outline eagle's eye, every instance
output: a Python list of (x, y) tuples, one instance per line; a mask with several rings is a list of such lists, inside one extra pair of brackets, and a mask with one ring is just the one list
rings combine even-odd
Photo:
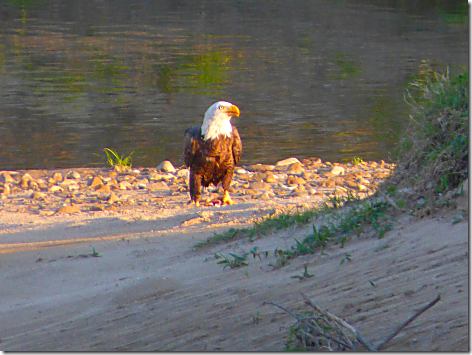
[(224, 106), (219, 106), (218, 108), (219, 110), (223, 110), (224, 108)]

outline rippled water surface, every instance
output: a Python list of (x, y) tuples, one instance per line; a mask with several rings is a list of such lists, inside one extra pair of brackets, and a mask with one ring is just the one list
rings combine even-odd
[(193, 1), (189, 0), (143, 1), (98, 0), (94, 1), (0, 0), (0, 169), (75, 167), (105, 162), (103, 148), (108, 147), (125, 156), (133, 152), (133, 166), (154, 166), (168, 158), (177, 166), (182, 164), (182, 141), (185, 128), (201, 123), (206, 108), (217, 100), (231, 101), (241, 109), (241, 116), (232, 120), (241, 134), (244, 147), (242, 164), (269, 163), (292, 156), (300, 158), (315, 156), (332, 161), (349, 161), (354, 157), (370, 160), (388, 160), (408, 117), (403, 95), (407, 84), (413, 76), (423, 75), (427, 69), (461, 71), (468, 62), (467, 4), (462, 1), (354, 1), (344, 0), (290, 1)]

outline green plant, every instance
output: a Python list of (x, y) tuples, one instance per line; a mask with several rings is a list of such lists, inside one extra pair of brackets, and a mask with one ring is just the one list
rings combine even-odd
[(252, 315), (252, 320), (254, 324), (258, 324), (262, 319), (262, 315), (261, 317), (260, 312), (256, 312), (256, 313)]
[(364, 164), (364, 161), (359, 157), (354, 157), (352, 160), (352, 164), (355, 165)]
[[(94, 247), (92, 245), (92, 252), (89, 254), (79, 254), (78, 256), (82, 258), (86, 258), (91, 256), (92, 257), (101, 257), (101, 255), (97, 252), (96, 251)], [(73, 256), (68, 256), (71, 257)]]
[(351, 260), (351, 255), (346, 253), (344, 257), (342, 259), (340, 263), (341, 266), (344, 262), (349, 261), (349, 263), (352, 259)]
[(270, 265), (275, 271), (275, 269), (279, 269), (289, 264), (289, 259), (294, 255), (291, 251), (287, 250), (284, 250), (276, 248), (274, 251), (274, 254), (276, 258), (275, 264), (269, 263), (269, 267)]
[(232, 269), (244, 266), (247, 266), (248, 264), (246, 260), (248, 253), (245, 253), (241, 255), (238, 255), (233, 253), (229, 253), (229, 255), (234, 259), (231, 259), (227, 256), (223, 254), (215, 254), (215, 256), (218, 255), (218, 258), (222, 258), (222, 260), (218, 261), (217, 264), (224, 264), (223, 269), (223, 270), (229, 267)]
[(262, 259), (261, 255), (262, 255), (266, 258), (268, 257), (269, 253), (269, 251), (260, 251), (262, 252), (257, 251), (258, 247), (256, 245), (254, 248), (249, 251), (249, 252), (253, 257), (255, 260), (257, 256), (260, 260)]
[(215, 233), (204, 241), (194, 244), (194, 248), (198, 249), (207, 246), (211, 246), (240, 239), (246, 237), (249, 233), (250, 229), (246, 228), (239, 229), (231, 228), (225, 232), (221, 233)]
[(304, 271), (302, 275), (294, 275), (290, 277), (293, 278), (297, 278), (301, 280), (306, 280), (304, 279), (310, 278), (314, 276), (313, 274), (309, 274), (308, 271), (308, 267), (305, 263), (304, 267)]
[(120, 157), (117, 152), (113, 150), (108, 148), (104, 148), (104, 151), (106, 155), (107, 159), (108, 162), (111, 167), (118, 166), (127, 168), (131, 168), (132, 166), (132, 160), (131, 155), (135, 152), (133, 151), (129, 156), (125, 157), (123, 155)]
[[(393, 177), (383, 184), (388, 188), (394, 186), (408, 186), (415, 195), (406, 201), (406, 206), (416, 213), (421, 213), (432, 208), (447, 205), (442, 197), (449, 191), (457, 188), (468, 176), (468, 140), (469, 136), (468, 101), (468, 72), (451, 77), (448, 72), (442, 73), (427, 69), (409, 85), (405, 96), (405, 100), (411, 109), (410, 117), (411, 121), (407, 131), (402, 138), (397, 151), (397, 168)], [(421, 206), (412, 206), (413, 202), (424, 197), (425, 204)]]
[(285, 212), (275, 215), (274, 214), (260, 221), (255, 221), (252, 228), (242, 228), (238, 229), (232, 228), (222, 233), (215, 233), (204, 241), (194, 244), (195, 249), (241, 239), (246, 238), (251, 242), (254, 241), (255, 236), (261, 236), (270, 232), (271, 231), (285, 229), (295, 225), (303, 225), (309, 222), (313, 217), (319, 213), (317, 209), (308, 209), (301, 212), (298, 208), (295, 213)]
[(298, 255), (313, 254), (314, 252), (312, 248), (308, 245), (299, 241), (295, 238), (293, 238), (296, 242), (296, 246), (293, 248), (297, 254)]

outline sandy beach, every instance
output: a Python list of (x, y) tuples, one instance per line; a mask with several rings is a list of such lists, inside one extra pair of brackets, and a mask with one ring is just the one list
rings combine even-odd
[[(278, 308), (262, 304), (268, 300), (298, 311), (304, 308), (300, 291), (357, 328), (376, 345), (417, 310), (440, 294), (441, 301), (407, 327), (386, 346), (388, 351), (468, 351), (468, 220), (452, 224), (456, 210), (449, 210), (434, 218), (417, 219), (405, 214), (397, 214), (393, 229), (382, 238), (360, 237), (346, 243), (345, 248), (330, 244), (324, 252), (291, 260), (289, 265), (275, 270), (268, 266), (274, 258), (248, 259), (248, 266), (229, 270), (217, 264), (215, 253), (242, 253), (256, 247), (261, 251), (288, 248), (310, 231), (311, 224), (258, 236), (252, 243), (246, 239), (196, 250), (193, 246), (217, 232), (250, 226), (254, 221), (285, 209), (307, 208), (319, 204), (330, 192), (324, 192), (323, 182), (340, 176), (331, 174), (333, 166), (318, 165), (316, 173), (321, 180), (308, 175), (316, 169), (305, 161), (302, 166), (307, 174), (291, 174), (305, 178), (305, 189), (296, 194), (292, 188), (281, 194), (275, 181), (269, 190), (252, 189), (251, 184), (265, 180), (251, 180), (258, 171), (246, 169), (247, 180), (237, 175), (233, 195), (234, 205), (195, 207), (189, 204), (184, 181), (166, 182), (170, 190), (165, 193), (140, 187), (123, 190), (111, 188), (101, 200), (99, 192), (87, 199), (89, 186), (70, 191), (48, 192), (53, 185), (35, 192), (46, 194), (34, 197), (28, 186), (4, 196), (0, 220), (0, 268), (2, 272), (0, 331), (0, 349), (6, 351), (110, 351), (114, 350), (243, 351), (282, 351), (289, 336), (289, 328), (296, 321)], [(52, 177), (56, 171), (29, 172), (36, 182), (43, 176)], [(306, 264), (314, 277), (304, 280), (290, 277), (302, 273)], [(67, 199), (68, 205), (77, 207), (78, 211), (59, 212)], [(286, 173), (282, 185), (287, 187), (288, 173), (274, 169), (275, 175)], [(351, 165), (341, 174), (344, 178), (357, 168)], [(106, 201), (114, 191), (121, 203)], [(458, 201), (458, 208), (468, 209), (468, 201)], [(11, 186), (20, 186), (21, 171)], [(255, 193), (251, 195), (241, 192), (251, 188)], [(348, 262), (341, 262), (346, 255), (350, 256)], [(103, 186), (114, 184), (110, 179)]]

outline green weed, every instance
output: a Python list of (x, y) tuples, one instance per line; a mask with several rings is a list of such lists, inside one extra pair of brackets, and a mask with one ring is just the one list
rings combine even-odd
[(236, 228), (231, 228), (225, 232), (221, 233), (215, 233), (204, 241), (194, 244), (194, 248), (196, 249), (208, 246), (219, 245), (217, 244), (225, 243), (233, 241), (247, 237), (250, 235), (250, 229), (248, 228), (234, 229)]
[(241, 255), (238, 255), (233, 253), (229, 253), (229, 256), (233, 257), (231, 259), (227, 256), (223, 254), (217, 254), (219, 259), (220, 258), (223, 260), (218, 261), (217, 264), (224, 264), (223, 269), (223, 270), (227, 268), (228, 267), (232, 269), (248, 265), (249, 264), (245, 261), (249, 253), (245, 253)]
[(351, 162), (352, 162), (353, 166), (354, 165), (364, 164), (364, 162), (361, 158), (357, 157), (354, 157)]
[(260, 251), (262, 252), (257, 251), (258, 247), (257, 246), (255, 247), (249, 251), (249, 254), (251, 254), (255, 260), (257, 256), (260, 259), (258, 260), (262, 260), (262, 259), (261, 255), (267, 258), (269, 254), (269, 251)]
[(92, 252), (89, 254), (79, 254), (78, 256), (82, 258), (87, 258), (91, 256), (92, 257), (101, 257), (101, 255), (97, 252), (96, 251), (94, 247), (92, 245)]
[(351, 262), (349, 261), (353, 260), (351, 259), (351, 255), (349, 254), (345, 254), (345, 255), (342, 259), (340, 263), (340, 265), (341, 265), (347, 261)]
[(304, 280), (312, 277), (316, 275), (310, 274), (308, 272), (308, 266), (306, 265), (304, 265), (304, 271), (302, 275), (294, 275), (290, 277), (293, 278), (297, 278), (301, 280)]
[(121, 156), (119, 156), (117, 152), (113, 150), (108, 148), (104, 148), (104, 151), (106, 155), (107, 159), (108, 162), (111, 167), (118, 166), (127, 168), (131, 168), (132, 166), (132, 160), (131, 156), (134, 152), (134, 151), (128, 156), (127, 157)]

